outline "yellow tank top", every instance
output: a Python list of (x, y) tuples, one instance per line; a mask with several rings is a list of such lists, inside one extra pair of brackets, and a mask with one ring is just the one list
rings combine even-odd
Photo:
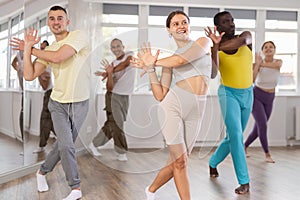
[(222, 51), (219, 51), (219, 69), (221, 76), (221, 84), (228, 87), (241, 89), (248, 88), (252, 85), (253, 80), (252, 61), (252, 53), (248, 46), (244, 46), (239, 48), (237, 52), (234, 54), (227, 54)]

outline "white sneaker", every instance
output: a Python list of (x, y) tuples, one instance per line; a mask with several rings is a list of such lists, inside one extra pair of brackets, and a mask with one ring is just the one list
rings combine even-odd
[(122, 154), (118, 154), (117, 159), (117, 160), (122, 161), (127, 161), (128, 160), (126, 154), (126, 153)]
[(73, 189), (67, 197), (62, 200), (77, 200), (82, 198), (82, 194), (81, 190), (75, 189)]
[(93, 143), (90, 143), (89, 146), (88, 146), (94, 156), (102, 156), (102, 155), (94, 145)]
[(148, 200), (155, 200), (155, 193), (150, 192), (149, 190), (149, 186), (145, 188), (145, 192), (147, 199)]
[(45, 151), (45, 147), (39, 147), (32, 152), (34, 153), (39, 153)]
[(46, 176), (39, 173), (40, 171), (39, 169), (36, 174), (37, 182), (37, 187), (39, 192), (44, 192), (49, 190), (49, 188), (46, 180)]
[(50, 136), (49, 134), (49, 138), (57, 139), (57, 137), (51, 130)]

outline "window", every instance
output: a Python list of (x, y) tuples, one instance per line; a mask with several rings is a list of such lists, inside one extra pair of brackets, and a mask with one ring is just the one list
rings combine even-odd
[(136, 5), (116, 4), (103, 4), (103, 23), (122, 24), (138, 24), (138, 6)]
[(151, 25), (157, 25), (165, 27), (166, 25), (166, 20), (169, 13), (175, 10), (182, 10), (183, 12), (183, 7), (164, 6), (150, 6), (149, 9), (150, 9), (149, 11), (148, 24)]
[(265, 42), (270, 40), (274, 42), (276, 46), (276, 55), (275, 57), (283, 60), (279, 82), (277, 88), (280, 91), (296, 91), (297, 87), (297, 73), (299, 73), (297, 69), (298, 63), (297, 64), (298, 50), (298, 45), (297, 20), (297, 11), (283, 11), (267, 10), (266, 15), (265, 30), (266, 28), (265, 37)]
[(234, 9), (226, 9), (226, 11), (229, 11), (232, 15), (234, 19), (235, 25), (237, 29), (243, 29), (241, 28), (251, 29), (255, 28), (256, 20), (256, 11), (254, 10), (235, 9)]
[(289, 90), (294, 91), (296, 90), (297, 82), (297, 39), (298, 41), (297, 33), (271, 32), (266, 32), (265, 35), (266, 41), (270, 40), (274, 42), (276, 46), (276, 53), (275, 58), (282, 59), (283, 61), (282, 67), (280, 71), (281, 72), (279, 82), (277, 88), (279, 90)]
[(190, 9), (189, 7), (189, 14), (191, 27), (202, 27), (202, 29), (208, 27), (206, 26), (213, 27), (214, 27), (213, 19), (214, 15), (218, 13), (220, 9), (216, 8), (195, 8), (191, 7)]
[(4, 88), (6, 87), (6, 83), (7, 67), (7, 46), (8, 42), (7, 38), (3, 39), (0, 39), (0, 67), (1, 65), (0, 72), (0, 88)]
[(297, 29), (297, 12), (295, 11), (267, 11), (265, 26), (268, 29)]

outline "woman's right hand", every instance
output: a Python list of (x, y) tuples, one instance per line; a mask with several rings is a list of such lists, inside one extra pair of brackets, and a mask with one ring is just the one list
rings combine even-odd
[(147, 70), (151, 69), (155, 67), (155, 64), (158, 58), (158, 56), (160, 52), (160, 50), (157, 50), (156, 54), (154, 56), (152, 55), (150, 42), (149, 41), (147, 46), (144, 42), (144, 44), (140, 51), (137, 55), (139, 57), (137, 58), (133, 57), (131, 61), (130, 61), (133, 65), (134, 67), (138, 68), (143, 69), (143, 72), (141, 74), (142, 77), (147, 71)]

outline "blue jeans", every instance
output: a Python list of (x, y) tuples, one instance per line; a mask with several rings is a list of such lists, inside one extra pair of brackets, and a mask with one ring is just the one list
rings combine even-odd
[(218, 164), (222, 162), (226, 158), (229, 153), (231, 153), (235, 171), (239, 184), (245, 184), (250, 182), (246, 160), (244, 148), (243, 137), (243, 132), (246, 126), (252, 109), (253, 99), (253, 88), (252, 86), (246, 89), (238, 89), (227, 87), (223, 85), (220, 85), (218, 91), (219, 101), (222, 113), (223, 118), (226, 128), (226, 137), (222, 141), (214, 153), (211, 157), (209, 163), (211, 167), (216, 168)]

